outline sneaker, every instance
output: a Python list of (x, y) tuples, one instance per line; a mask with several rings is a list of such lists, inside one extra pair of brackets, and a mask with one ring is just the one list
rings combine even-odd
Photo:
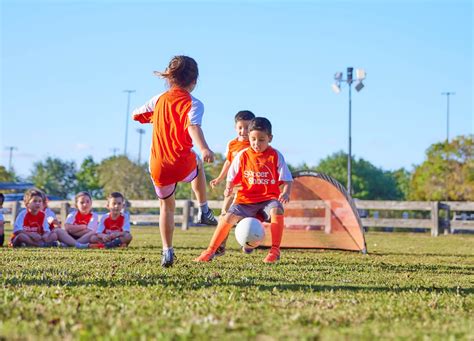
[(218, 222), (213, 213), (211, 209), (210, 209), (205, 213), (204, 213), (201, 211), (199, 212), (198, 217), (197, 223), (200, 224), (213, 226), (217, 226)]
[(226, 246), (227, 236), (226, 238), (217, 249), (214, 255), (216, 257), (223, 256), (225, 254), (226, 250)]
[(115, 238), (115, 239), (109, 242), (104, 243), (105, 247), (108, 248), (112, 248), (119, 247), (122, 243), (120, 239), (121, 238)]
[(275, 263), (279, 261), (280, 259), (280, 255), (276, 253), (274, 253), (270, 251), (268, 255), (264, 258), (263, 262), (266, 263)]
[(172, 249), (168, 249), (163, 251), (162, 256), (161, 266), (167, 268), (165, 267), (169, 267), (173, 266), (173, 265), (175, 258), (174, 250)]
[(207, 250), (206, 250), (202, 252), (200, 256), (194, 259), (194, 262), (208, 262), (212, 261), (215, 255), (214, 253), (210, 252)]
[(252, 248), (242, 247), (242, 252), (246, 254), (251, 254), (254, 250), (256, 248)]
[(56, 241), (52, 241), (54, 242), (44, 242), (39, 246), (42, 247), (48, 248), (51, 247), (58, 247), (60, 246), (60, 242)]

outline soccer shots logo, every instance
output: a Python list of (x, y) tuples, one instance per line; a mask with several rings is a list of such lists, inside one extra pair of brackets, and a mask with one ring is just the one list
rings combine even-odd
[(267, 165), (263, 164), (257, 164), (258, 168), (259, 168), (258, 171), (250, 170), (244, 170), (243, 174), (249, 185), (274, 185), (276, 182), (275, 178), (272, 173), (270, 169)]

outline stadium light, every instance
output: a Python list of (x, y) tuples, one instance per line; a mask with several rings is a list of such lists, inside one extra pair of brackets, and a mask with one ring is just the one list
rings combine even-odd
[(138, 165), (142, 164), (141, 163), (141, 157), (142, 139), (142, 135), (145, 134), (145, 129), (140, 128), (136, 129), (136, 130), (139, 135), (139, 144), (138, 161)]
[[(352, 121), (351, 104), (352, 101), (351, 96), (351, 87), (354, 80), (353, 74), (354, 68), (349, 66), (347, 69), (346, 79), (343, 79), (343, 73), (339, 72), (335, 73), (334, 79), (335, 81), (332, 86), (332, 90), (337, 94), (341, 92), (341, 83), (346, 82), (349, 86), (349, 125), (348, 148), (347, 173), (347, 192), (352, 196), (352, 164), (351, 160), (352, 156), (351, 135), (351, 119)], [(364, 87), (363, 81), (366, 77), (366, 73), (364, 69), (356, 69), (355, 76), (357, 83), (355, 86), (357, 92), (361, 91)]]
[(124, 156), (127, 156), (127, 152), (128, 134), (128, 123), (130, 119), (129, 110), (130, 112), (130, 97), (131, 93), (137, 92), (134, 90), (124, 90), (123, 92), (127, 93), (127, 105), (126, 120), (125, 133), (124, 152)]

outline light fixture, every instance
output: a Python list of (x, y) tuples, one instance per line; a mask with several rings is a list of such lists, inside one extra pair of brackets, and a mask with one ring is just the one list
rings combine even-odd
[(332, 90), (337, 94), (339, 94), (341, 91), (340, 85), (337, 81), (336, 83), (332, 84)]
[(357, 92), (361, 91), (364, 87), (364, 83), (363, 85), (362, 81), (360, 81), (356, 84), (355, 88)]
[(365, 70), (363, 69), (356, 69), (356, 79), (360, 81), (364, 80), (366, 76)]

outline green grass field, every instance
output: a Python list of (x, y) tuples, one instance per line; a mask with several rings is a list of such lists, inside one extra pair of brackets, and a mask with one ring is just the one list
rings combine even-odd
[(279, 265), (267, 265), (262, 262), (266, 250), (258, 250), (250, 255), (241, 254), (233, 237), (229, 239), (229, 253), (209, 264), (196, 264), (192, 261), (208, 243), (212, 232), (210, 228), (195, 228), (185, 232), (176, 230), (175, 243), (178, 259), (174, 268), (162, 269), (160, 265), (160, 238), (157, 228), (134, 228), (135, 239), (129, 249), (105, 250), (44, 249), (18, 249), (0, 248), (1, 291), (0, 296), (0, 339), (223, 339), (318, 339), (323, 340), (346, 339), (393, 339), (474, 340), (474, 236), (449, 235), (432, 238), (428, 234), (394, 233), (370, 233), (366, 236), (369, 255), (338, 251), (284, 250)]

